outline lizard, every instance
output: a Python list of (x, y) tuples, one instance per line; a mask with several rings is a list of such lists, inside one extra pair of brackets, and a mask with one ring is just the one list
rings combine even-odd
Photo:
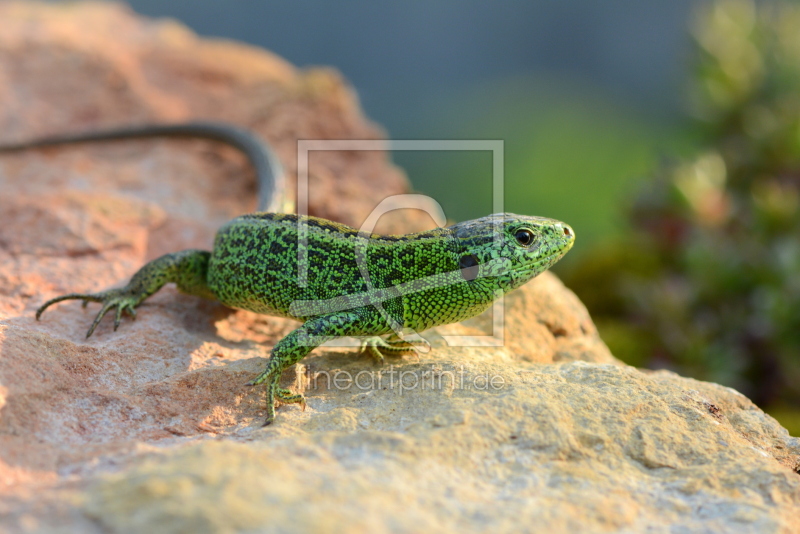
[(485, 311), (499, 296), (516, 289), (556, 263), (574, 245), (575, 233), (568, 224), (549, 218), (502, 213), (404, 236), (370, 234), (342, 224), (317, 217), (270, 211), (269, 206), (278, 206), (282, 173), (269, 148), (252, 133), (224, 123), (189, 123), (176, 125), (151, 125), (40, 139), (0, 147), (0, 152), (61, 144), (165, 135), (199, 136), (224, 142), (243, 150), (255, 168), (259, 184), (259, 211), (234, 218), (218, 230), (211, 250), (186, 250), (161, 256), (140, 268), (125, 286), (94, 293), (70, 293), (47, 300), (35, 311), (37, 321), (52, 304), (71, 299), (102, 304), (85, 337), (89, 338), (105, 315), (114, 309), (114, 331), (120, 326), (123, 314), (136, 318), (136, 308), (167, 283), (174, 283), (181, 292), (221, 302), (225, 306), (300, 321), (300, 326), (278, 341), (270, 351), (264, 370), (247, 384), (252, 386), (263, 384), (266, 390), (266, 426), (275, 421), (275, 402), (306, 405), (303, 395), (278, 387), (282, 372), (324, 343), (339, 336), (365, 337), (365, 345), (379, 361), (383, 354), (404, 353), (414, 348), (404, 334), (461, 321)]

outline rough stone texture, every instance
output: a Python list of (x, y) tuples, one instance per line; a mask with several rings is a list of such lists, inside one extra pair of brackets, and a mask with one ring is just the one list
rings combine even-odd
[[(68, 290), (95, 290), (121, 283), (145, 261), (162, 252), (207, 244), (217, 223), (252, 207), (250, 177), (235, 154), (204, 142), (147, 141), (113, 146), (49, 150), (0, 158), (0, 531), (45, 532), (439, 532), (800, 532), (800, 442), (736, 391), (663, 372), (647, 373), (619, 364), (603, 345), (583, 305), (548, 272), (506, 299), (504, 346), (448, 347), (443, 335), (482, 335), (492, 330), (491, 315), (431, 331), (432, 352), (377, 365), (350, 347), (321, 347), (284, 378), (284, 384), (308, 395), (308, 409), (281, 407), (275, 425), (263, 429), (263, 391), (243, 384), (262, 368), (266, 349), (294, 326), (293, 322), (225, 308), (165, 289), (142, 306), (137, 322), (126, 321), (116, 334), (107, 320), (87, 342), (83, 336), (97, 306), (84, 310), (75, 302), (55, 306), (37, 324), (32, 313), (43, 300)], [(351, 94), (331, 71), (299, 72), (266, 52), (229, 43), (201, 41), (176, 23), (141, 20), (115, 4), (50, 6), (0, 3), (0, 132), (8, 138), (139, 120), (216, 116), (253, 127), (274, 144), (289, 167), (296, 138), (378, 135), (362, 118)], [(328, 155), (316, 162), (321, 189), (317, 212), (353, 223), (386, 193), (405, 191), (405, 182), (382, 154)], [(370, 194), (352, 194), (368, 181)], [(62, 79), (59, 92), (47, 80)]]

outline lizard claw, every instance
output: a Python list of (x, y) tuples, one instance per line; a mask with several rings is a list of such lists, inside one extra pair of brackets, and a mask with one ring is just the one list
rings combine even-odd
[(386, 343), (382, 338), (376, 336), (361, 340), (360, 351), (362, 353), (367, 353), (375, 360), (378, 365), (383, 365), (385, 362), (385, 358), (379, 347)]
[(117, 330), (121, 322), (123, 312), (125, 309), (125, 305), (121, 305), (119, 306), (118, 306), (115, 314), (114, 325), (114, 331), (118, 331)]

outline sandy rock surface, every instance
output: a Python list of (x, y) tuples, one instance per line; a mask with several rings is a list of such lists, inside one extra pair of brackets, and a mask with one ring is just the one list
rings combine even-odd
[[(262, 429), (264, 390), (243, 385), (263, 368), (266, 350), (297, 323), (228, 309), (165, 288), (141, 307), (137, 321), (126, 320), (117, 333), (106, 319), (89, 341), (83, 337), (97, 307), (70, 302), (53, 307), (36, 323), (32, 313), (45, 299), (69, 291), (91, 291), (122, 284), (142, 263), (164, 252), (208, 246), (218, 224), (253, 207), (252, 175), (235, 152), (201, 141), (142, 141), (115, 145), (74, 147), (0, 156), (0, 530), (14, 532), (516, 532), (800, 532), (800, 443), (737, 391), (664, 372), (650, 373), (622, 365), (607, 351), (581, 302), (549, 272), (507, 297), (502, 331), (491, 314), (429, 332), (432, 352), (390, 360), (382, 367), (352, 347), (322, 347), (284, 376), (284, 384), (307, 395), (308, 408), (281, 406), (275, 425)], [(4, 3), (0, 5), (0, 140), (146, 120), (225, 119), (252, 128), (272, 143), (292, 176), (297, 138), (375, 138), (381, 134), (362, 117), (353, 94), (331, 70), (298, 71), (270, 53), (232, 43), (202, 40), (175, 22), (143, 20), (118, 5)], [(317, 214), (357, 225), (385, 195), (407, 191), (407, 182), (382, 153), (323, 154), (312, 162), (312, 210)], [(406, 214), (393, 222), (413, 231), (430, 222)], [(448, 346), (458, 339), (446, 336), (480, 336), (467, 346)]]

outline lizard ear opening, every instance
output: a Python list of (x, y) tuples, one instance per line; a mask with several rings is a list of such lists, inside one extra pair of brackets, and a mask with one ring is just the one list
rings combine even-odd
[(472, 281), (476, 279), (478, 275), (479, 267), (478, 258), (474, 255), (471, 254), (460, 257), (459, 264), (463, 278), (467, 281)]

